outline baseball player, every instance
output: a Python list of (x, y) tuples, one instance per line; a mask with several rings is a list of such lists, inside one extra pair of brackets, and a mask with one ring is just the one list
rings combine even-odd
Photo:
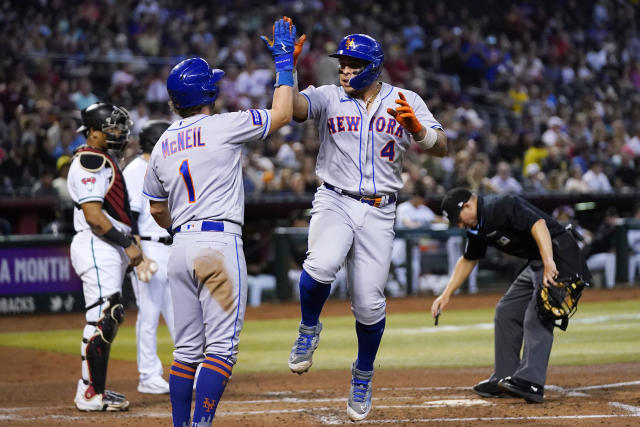
[(82, 378), (78, 382), (75, 400), (77, 408), (84, 411), (122, 411), (128, 409), (129, 403), (123, 395), (105, 390), (107, 369), (110, 347), (124, 318), (124, 310), (119, 298), (126, 267), (138, 265), (142, 260), (142, 252), (130, 234), (137, 234), (137, 227), (131, 213), (127, 188), (117, 162), (110, 153), (118, 154), (124, 150), (132, 123), (126, 110), (108, 103), (95, 103), (81, 112), (82, 125), (77, 131), (85, 133), (87, 145), (77, 150), (71, 164), (67, 181), (70, 195), (75, 205), (74, 216), (74, 226), (76, 233), (72, 241), (70, 250), (72, 264), (83, 284), (87, 323), (84, 329), (81, 347), (82, 365)]
[(171, 123), (163, 120), (154, 120), (146, 123), (139, 132), (139, 143), (143, 154), (134, 158), (126, 167), (123, 173), (130, 196), (131, 209), (139, 231), (144, 258), (131, 275), (131, 279), (138, 309), (136, 328), (137, 358), (138, 370), (140, 375), (137, 389), (139, 393), (160, 394), (169, 393), (169, 384), (164, 380), (162, 364), (157, 354), (157, 331), (160, 314), (163, 316), (173, 340), (174, 335), (173, 310), (167, 274), (167, 265), (169, 257), (169, 246), (172, 240), (168, 232), (157, 224), (151, 216), (147, 199), (143, 195), (143, 182), (151, 152), (155, 144)]
[[(346, 261), (347, 276), (358, 341), (358, 356), (352, 367), (352, 379), (347, 408), (348, 416), (353, 420), (363, 420), (371, 409), (373, 365), (385, 325), (385, 302), (384, 289), (389, 271), (394, 234), (396, 192), (404, 186), (401, 177), (403, 155), (414, 142), (433, 155), (443, 156), (447, 153), (446, 135), (421, 98), (414, 92), (402, 90), (379, 80), (384, 58), (380, 43), (366, 34), (351, 34), (342, 39), (335, 54), (329, 55), (339, 60), (339, 85), (311, 86), (298, 94), (294, 85), (293, 117), (298, 121), (315, 118), (321, 142), (315, 172), (324, 182), (317, 190), (313, 203), (308, 242), (308, 251), (299, 283), (302, 320), (299, 326), (299, 334), (290, 353), (288, 365), (292, 371), (301, 374), (310, 368), (322, 327), (319, 316), (340, 266)], [(302, 37), (296, 44), (301, 48)]]
[(451, 227), (467, 228), (467, 243), (464, 254), (460, 257), (444, 291), (433, 303), (430, 311), (435, 319), (447, 305), (451, 297), (469, 275), (489, 245), (513, 256), (527, 259), (528, 263), (519, 274), (496, 306), (495, 317), (495, 360), (494, 371), (490, 378), (475, 385), (473, 390), (482, 397), (502, 397), (505, 393), (523, 398), (530, 403), (541, 403), (544, 399), (544, 387), (553, 338), (553, 322), (540, 320), (536, 310), (537, 292), (541, 287), (557, 286), (556, 279), (579, 275), (588, 282), (591, 276), (574, 235), (554, 219), (522, 198), (502, 195), (479, 196), (461, 188), (456, 188), (447, 193), (442, 202), (443, 214), (448, 217)]
[[(152, 152), (144, 183), (144, 195), (150, 199), (151, 214), (162, 228), (170, 227), (175, 234), (167, 268), (174, 307), (175, 348), (169, 383), (174, 426), (210, 426), (220, 399), (237, 358), (239, 334), (242, 328), (247, 296), (247, 274), (241, 236), (244, 216), (244, 200), (241, 159), (244, 142), (264, 138), (290, 122), (292, 113), (293, 55), (295, 29), (280, 19), (274, 26), (274, 40), (266, 38), (276, 66), (276, 81), (271, 110), (252, 110), (211, 115), (218, 92), (217, 82), (225, 75), (223, 71), (211, 68), (203, 58), (191, 58), (180, 62), (170, 72), (167, 85), (173, 110), (183, 118), (171, 125), (161, 137)], [(201, 367), (196, 384), (196, 400), (192, 424), (189, 423), (194, 375), (199, 363)]]

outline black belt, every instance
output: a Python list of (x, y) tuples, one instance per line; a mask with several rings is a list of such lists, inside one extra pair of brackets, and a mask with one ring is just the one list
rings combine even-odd
[(173, 241), (172, 237), (168, 236), (163, 237), (145, 236), (140, 236), (140, 239), (143, 240), (149, 241), (153, 241), (165, 244), (166, 245), (171, 245)]
[(574, 228), (572, 224), (568, 224), (565, 228), (578, 242), (584, 242), (585, 240), (583, 236)]
[(369, 196), (356, 194), (345, 191), (330, 184), (325, 182), (324, 187), (341, 195), (345, 195), (356, 200), (370, 205), (376, 207), (382, 207), (396, 202), (397, 199), (395, 194), (378, 196), (373, 195)]

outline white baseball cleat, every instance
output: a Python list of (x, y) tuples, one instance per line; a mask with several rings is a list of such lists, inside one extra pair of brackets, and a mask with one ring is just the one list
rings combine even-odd
[(78, 409), (82, 411), (126, 411), (129, 406), (129, 402), (124, 395), (115, 392), (107, 391), (103, 394), (95, 393), (93, 386), (84, 384), (82, 378), (78, 383), (76, 394), (74, 401)]
[(168, 383), (160, 376), (155, 376), (145, 380), (139, 382), (137, 389), (138, 392), (148, 394), (166, 394), (170, 392), (170, 388)]

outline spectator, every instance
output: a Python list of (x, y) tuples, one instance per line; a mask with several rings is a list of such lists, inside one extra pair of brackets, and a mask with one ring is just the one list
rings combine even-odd
[(639, 157), (640, 155), (640, 123), (636, 123), (635, 126), (635, 132), (633, 136), (629, 139), (628, 144), (628, 145), (632, 150), (634, 154), (634, 157)]
[(75, 127), (71, 121), (65, 120), (62, 124), (60, 132), (60, 140), (51, 153), (54, 159), (58, 159), (61, 155), (73, 156), (74, 151), (79, 147), (85, 143), (85, 139), (83, 135), (79, 133), (76, 133)]
[(516, 194), (521, 193), (523, 189), (520, 183), (516, 179), (511, 176), (511, 169), (508, 163), (504, 162), (499, 162), (497, 169), (497, 173), (490, 180), (491, 187), (499, 194)]
[(245, 109), (251, 106), (258, 108), (265, 108), (267, 99), (267, 85), (272, 83), (273, 79), (273, 72), (267, 68), (258, 68), (254, 60), (248, 60), (245, 68), (238, 76), (236, 85), (238, 91), (243, 98), (241, 102), (241, 108)]
[(640, 174), (635, 166), (633, 158), (634, 154), (632, 149), (628, 145), (624, 145), (620, 150), (620, 164), (616, 169), (614, 175), (614, 185), (617, 190), (625, 190), (632, 191), (639, 188), (639, 184)]
[(591, 271), (598, 270), (604, 270), (605, 280), (606, 287), (611, 289), (615, 286), (616, 270), (616, 256), (614, 242), (616, 228), (619, 223), (617, 208), (611, 207), (607, 209), (603, 222), (598, 228), (594, 234), (592, 242), (584, 248), (587, 265)]
[(627, 233), (627, 242), (629, 247), (630, 257), (629, 255), (628, 274), (628, 280), (629, 286), (635, 285), (636, 273), (640, 267), (640, 204), (637, 204), (634, 211), (634, 215), (630, 223), (630, 227)]
[(540, 166), (536, 163), (532, 163), (527, 166), (526, 173), (524, 179), (523, 189), (527, 192), (542, 193), (546, 193), (547, 191), (545, 184), (545, 174), (541, 171)]
[(569, 136), (563, 128), (565, 125), (564, 121), (558, 116), (553, 116), (548, 119), (547, 124), (548, 129), (544, 132), (542, 136), (542, 140), (547, 147), (558, 146), (565, 146), (569, 144)]
[(609, 192), (612, 188), (608, 178), (604, 173), (601, 161), (594, 161), (591, 165), (590, 169), (585, 173), (583, 179), (587, 184), (590, 191), (599, 192)]
[(94, 103), (98, 102), (98, 97), (92, 93), (92, 85), (91, 81), (87, 78), (81, 78), (78, 85), (78, 90), (71, 95), (71, 99), (75, 104), (76, 108), (79, 110), (83, 110)]
[(544, 144), (542, 140), (538, 138), (533, 141), (532, 145), (527, 148), (524, 154), (523, 161), (523, 168), (521, 172), (526, 173), (526, 169), (530, 163), (536, 163), (540, 166), (542, 166), (544, 161), (549, 155), (549, 151)]
[(71, 200), (67, 185), (67, 178), (71, 161), (71, 157), (66, 155), (62, 155), (57, 159), (56, 167), (58, 172), (58, 176), (52, 181), (52, 186), (57, 192), (58, 197), (64, 202), (70, 202)]
[(55, 176), (55, 172), (50, 168), (45, 168), (42, 172), (40, 177), (36, 183), (32, 186), (31, 193), (32, 197), (38, 198), (45, 197), (52, 197), (50, 198), (58, 197), (58, 193), (57, 189), (53, 185), (53, 181)]
[[(427, 228), (435, 221), (441, 221), (429, 207), (425, 205), (426, 199), (426, 195), (425, 191), (421, 186), (417, 186), (414, 190), (410, 199), (398, 205), (396, 216), (395, 229), (404, 229)], [(387, 290), (391, 296), (401, 296), (406, 293), (407, 285), (407, 264), (406, 254), (407, 239), (401, 238), (395, 238), (393, 244), (391, 266), (393, 279), (387, 283)], [(417, 287), (421, 271), (421, 257), (420, 246), (416, 240), (412, 247), (411, 259), (412, 263), (411, 279), (414, 287)]]
[(578, 165), (573, 165), (570, 169), (569, 173), (569, 177), (565, 183), (564, 187), (567, 191), (571, 192), (582, 193), (586, 193), (590, 191), (590, 188), (588, 184), (583, 178), (582, 172), (582, 168)]

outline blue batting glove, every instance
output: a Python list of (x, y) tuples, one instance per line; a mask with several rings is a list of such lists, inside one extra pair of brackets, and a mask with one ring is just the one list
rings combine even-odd
[(279, 19), (274, 25), (273, 36), (273, 40), (272, 40), (265, 36), (261, 36), (261, 38), (266, 44), (271, 53), (274, 58), (275, 67), (277, 73), (285, 71), (292, 71), (294, 67), (293, 54), (295, 45), (296, 33), (296, 26), (291, 26), (283, 19)]

